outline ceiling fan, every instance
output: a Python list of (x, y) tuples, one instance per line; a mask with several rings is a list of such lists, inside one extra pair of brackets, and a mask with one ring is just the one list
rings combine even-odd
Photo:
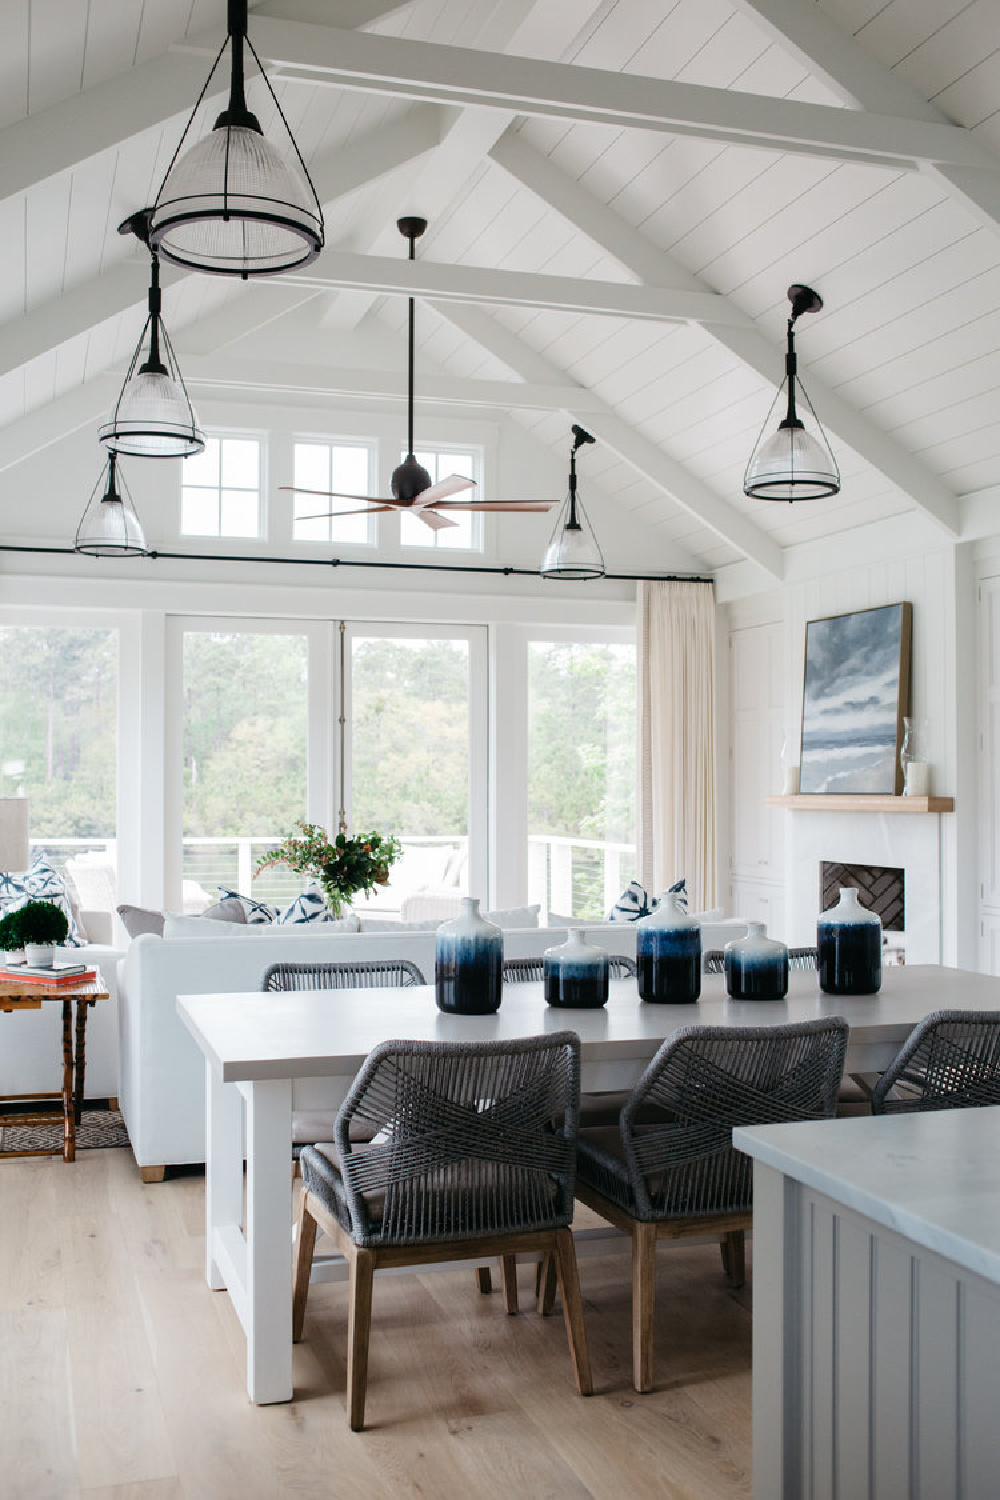
[[(556, 500), (488, 501), (473, 497), (457, 500), (448, 497), (477, 488), (473, 479), (453, 474), (433, 483), (427, 470), (419, 463), (414, 454), (414, 297), (408, 298), (408, 432), (407, 455), (391, 476), (391, 497), (371, 497), (286, 486), (281, 488), (299, 494), (359, 502), (359, 510), (337, 510), (295, 517), (302, 521), (359, 514), (370, 514), (407, 509), (434, 531), (458, 525), (447, 512), (453, 510), (493, 513), (547, 512), (560, 502)], [(427, 221), (421, 217), (407, 216), (396, 221), (399, 232), (409, 241), (409, 260), (415, 260), (415, 242), (427, 229)]]

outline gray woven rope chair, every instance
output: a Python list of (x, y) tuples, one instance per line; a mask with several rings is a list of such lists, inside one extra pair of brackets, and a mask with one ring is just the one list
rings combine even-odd
[[(580, 1069), (580, 1039), (570, 1031), (505, 1043), (473, 1044), (390, 1041), (371, 1051), (337, 1115), (334, 1142), (306, 1148), (301, 1159), (304, 1183), (299, 1212), (293, 1296), (293, 1338), (301, 1339), (317, 1225), (321, 1227), (348, 1262), (350, 1278), (348, 1333), (348, 1412), (351, 1429), (360, 1431), (364, 1418), (373, 1275), (376, 1269), (499, 1254), (512, 1271), (517, 1253), (549, 1252), (554, 1256), (562, 1293), (567, 1334), (578, 1390), (590, 1395), (592, 1383), (573, 1240), (568, 1226), (572, 1217)], [(351, 1136), (359, 1121), (370, 1140), (360, 1146)]]
[(872, 1091), (871, 1106), (873, 1115), (1000, 1105), (1000, 1012), (974, 1012), (958, 1010), (942, 1010), (928, 1015), (914, 1030)]
[[(818, 951), (815, 947), (789, 948), (789, 970), (818, 970)], [(724, 950), (709, 950), (703, 954), (703, 972), (707, 974), (724, 974)]]
[[(522, 983), (542, 980), (544, 961), (542, 957), (530, 958), (504, 959), (503, 964), (503, 982), (508, 983)], [(634, 978), (638, 972), (635, 961), (624, 955), (609, 954), (609, 974), (612, 979)]]
[[(260, 982), (260, 991), (277, 993), (310, 990), (337, 990), (369, 988), (409, 987), (425, 984), (424, 976), (416, 964), (405, 959), (349, 962), (277, 963), (267, 968)], [(325, 1109), (293, 1109), (292, 1123), (293, 1159), (297, 1161), (304, 1145), (332, 1138), (336, 1108), (332, 1106)]]
[(332, 963), (276, 963), (266, 970), (260, 984), (261, 991), (281, 992), (323, 989), (402, 987), (422, 985), (426, 982), (419, 966), (405, 959)]
[[(723, 1268), (734, 1287), (744, 1284), (744, 1236), (752, 1221), (752, 1161), (731, 1146), (733, 1126), (827, 1118), (833, 1116), (848, 1040), (848, 1024), (840, 1017), (790, 1025), (754, 1028), (684, 1027), (666, 1041), (631, 1092), (616, 1127), (581, 1128), (577, 1151), (577, 1198), (632, 1237), (632, 1325), (633, 1383), (637, 1392), (652, 1389), (656, 1241), (708, 1234), (721, 1236)], [(543, 1268), (542, 1311), (548, 1311), (554, 1290), (548, 1265)]]

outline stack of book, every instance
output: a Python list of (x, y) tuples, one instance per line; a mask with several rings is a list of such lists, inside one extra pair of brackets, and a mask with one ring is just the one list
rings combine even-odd
[(9, 962), (0, 967), (0, 982), (9, 981), (17, 981), (54, 987), (84, 983), (97, 977), (97, 970), (83, 963), (71, 964), (60, 963), (46, 968), (27, 965), (26, 963)]

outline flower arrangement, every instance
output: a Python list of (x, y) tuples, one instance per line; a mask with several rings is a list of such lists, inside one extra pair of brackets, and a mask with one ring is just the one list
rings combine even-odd
[(356, 893), (364, 891), (366, 898), (375, 887), (388, 884), (390, 868), (403, 851), (397, 838), (375, 832), (351, 837), (339, 832), (332, 843), (324, 827), (299, 821), (296, 826), (302, 835), (290, 834), (277, 846), (259, 858), (254, 877), (266, 868), (283, 865), (299, 874), (311, 875), (321, 883), (329, 905), (335, 916), (339, 916), (343, 905)]

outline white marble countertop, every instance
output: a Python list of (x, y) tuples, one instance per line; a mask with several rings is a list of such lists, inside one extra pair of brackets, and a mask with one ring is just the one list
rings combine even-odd
[(1000, 1285), (1000, 1107), (739, 1128), (733, 1132), (734, 1145), (759, 1161), (952, 1262)]

